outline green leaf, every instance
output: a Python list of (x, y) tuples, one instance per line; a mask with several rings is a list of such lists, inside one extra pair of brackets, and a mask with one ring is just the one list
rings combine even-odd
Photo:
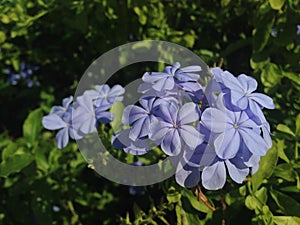
[(184, 225), (195, 224), (201, 224), (201, 222), (198, 215), (197, 211), (190, 207), (190, 205), (187, 200), (186, 198), (182, 198), (182, 211), (181, 209), (182, 223), (180, 224)]
[(260, 209), (258, 210), (262, 209), (262, 205), (263, 206), (261, 202), (255, 197), (250, 195), (248, 195), (245, 200), (245, 203), (246, 207), (250, 209), (251, 210)]
[(3, 177), (7, 177), (11, 174), (14, 173), (19, 172), (24, 168), (30, 164), (33, 160), (34, 159), (32, 154), (23, 151), (18, 149), (15, 153), (8, 158), (6, 158), (6, 160), (1, 162), (0, 167), (0, 176)]
[(110, 123), (114, 132), (115, 133), (119, 132), (122, 128), (123, 126), (122, 122), (122, 118), (124, 107), (123, 103), (121, 102), (115, 102), (112, 106), (110, 110), (110, 111), (114, 116), (114, 118), (112, 122)]
[(299, 217), (285, 216), (274, 216), (273, 219), (274, 223), (278, 225), (299, 225), (300, 223), (300, 219)]
[(296, 180), (296, 173), (290, 164), (285, 163), (277, 166), (274, 172), (274, 176), (276, 176), (284, 179), (290, 182), (295, 182)]
[(270, 6), (271, 4), (272, 9), (279, 10), (281, 9), (285, 2), (285, 0), (269, 0)]
[(221, 3), (222, 7), (225, 7), (229, 5), (231, 1), (232, 0), (221, 0)]
[(290, 72), (282, 71), (282, 75), (285, 77), (286, 77), (291, 80), (295, 82), (296, 84), (300, 85), (300, 77), (299, 73), (297, 76), (295, 73)]
[(287, 126), (283, 124), (278, 124), (276, 128), (278, 128), (276, 129), (284, 133), (289, 134), (295, 137), (295, 135), (293, 131)]
[(295, 200), (291, 197), (278, 191), (271, 189), (270, 192), (272, 198), (273, 198), (277, 205), (284, 215), (289, 216), (300, 216), (300, 204)]
[(147, 22), (147, 17), (144, 13), (143, 10), (142, 10), (138, 7), (134, 7), (133, 9), (134, 11), (138, 16), (139, 21), (141, 25), (145, 25)]
[(181, 225), (182, 223), (182, 208), (178, 203), (175, 207), (176, 216), (177, 220), (177, 225)]
[(254, 193), (255, 196), (259, 199), (261, 203), (266, 204), (268, 195), (267, 194), (267, 188), (263, 187), (261, 188)]
[(296, 136), (300, 138), (300, 113), (299, 113), (296, 118)]
[(28, 143), (32, 143), (37, 140), (41, 130), (42, 130), (42, 124), (41, 122), (43, 114), (42, 115), (42, 111), (40, 108), (31, 112), (26, 119), (23, 125), (23, 136), (30, 142)]
[(264, 15), (257, 27), (253, 30), (253, 46), (254, 52), (259, 52), (263, 50), (267, 44), (270, 36), (270, 32), (274, 24), (275, 18), (273, 15), (273, 13), (269, 13), (265, 15)]
[(1, 43), (5, 42), (6, 38), (6, 36), (4, 32), (2, 31), (0, 31), (0, 43)]
[(276, 64), (272, 63), (268, 63), (262, 70), (261, 75), (261, 80), (264, 86), (266, 87), (270, 87), (274, 86), (278, 83), (279, 83), (282, 77), (282, 75), (281, 77), (282, 72), (278, 66)]
[(174, 188), (176, 187), (170, 187), (167, 194), (167, 199), (169, 203), (175, 203), (179, 202), (181, 197), (181, 193)]
[(196, 196), (194, 196), (190, 190), (184, 190), (182, 193), (183, 196), (186, 197), (186, 198), (192, 207), (196, 210), (202, 212), (207, 213), (211, 211), (204, 203), (203, 201), (199, 201)]
[(284, 149), (285, 145), (284, 140), (277, 140), (278, 152), (278, 154), (279, 158), (280, 158), (286, 162), (289, 163), (290, 161), (286, 154), (285, 153)]
[(272, 174), (276, 166), (278, 158), (278, 147), (276, 142), (274, 141), (273, 140), (273, 145), (271, 149), (269, 149), (266, 155), (262, 157), (260, 162), (259, 165), (259, 169), (252, 177), (252, 187), (254, 192), (259, 188), (263, 181), (265, 179), (269, 178)]
[[(7, 147), (3, 149), (2, 154), (2, 160), (5, 161), (18, 150), (18, 145), (17, 143), (13, 142), (11, 143), (10, 143)], [(19, 149), (22, 149), (21, 146)]]

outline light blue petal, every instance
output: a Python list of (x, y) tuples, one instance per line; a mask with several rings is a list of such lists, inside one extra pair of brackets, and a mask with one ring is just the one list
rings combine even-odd
[(249, 95), (249, 98), (254, 101), (261, 105), (263, 107), (270, 109), (275, 109), (275, 105), (274, 104), (273, 99), (268, 96), (264, 94), (258, 93), (251, 93), (253, 94)]
[(197, 82), (177, 82), (176, 84), (182, 88), (184, 90), (190, 92), (196, 92), (198, 91), (199, 93), (200, 89), (202, 91), (203, 89), (201, 85)]
[(195, 150), (191, 149), (186, 149), (183, 153), (183, 157), (189, 166), (196, 167), (202, 169), (203, 169), (204, 166), (209, 166), (215, 161), (216, 157), (216, 155), (213, 145), (208, 145), (205, 143), (201, 143), (203, 144), (198, 145)]
[(150, 113), (152, 109), (153, 104), (155, 100), (155, 97), (144, 97), (146, 98), (141, 98), (139, 101), (139, 102), (141, 105), (145, 110), (145, 112)]
[(175, 129), (170, 129), (166, 134), (162, 141), (161, 146), (162, 151), (168, 155), (171, 156), (175, 156), (179, 154), (181, 150), (181, 143), (179, 135), (177, 130)]
[(226, 164), (230, 177), (237, 183), (242, 183), (246, 177), (249, 173), (249, 168), (246, 167), (246, 168), (241, 169), (236, 167), (230, 160), (226, 160)]
[(106, 84), (102, 85), (96, 85), (95, 88), (98, 93), (98, 97), (102, 97), (107, 96), (110, 90), (110, 87)]
[(230, 159), (234, 157), (237, 153), (239, 149), (241, 140), (240, 141), (240, 136), (236, 129), (232, 128), (233, 129), (228, 129), (223, 133), (219, 134), (216, 138), (214, 142), (214, 145), (216, 153), (221, 159)]
[(219, 133), (224, 132), (226, 128), (227, 124), (227, 120), (228, 118), (224, 112), (218, 109), (213, 108), (209, 108), (205, 110), (204, 110), (203, 114), (202, 112), (201, 120), (205, 127), (212, 131), (212, 132)]
[(196, 81), (200, 78), (200, 75), (191, 73), (177, 72), (176, 71), (175, 78), (181, 82)]
[(152, 83), (153, 85), (153, 83), (158, 81), (158, 80), (167, 78), (169, 75), (165, 73), (159, 72), (153, 72), (151, 73), (147, 72), (143, 75), (142, 80), (147, 83)]
[(206, 167), (203, 169), (201, 177), (203, 187), (207, 189), (208, 190), (216, 190), (221, 189), (224, 185), (226, 181), (226, 169), (224, 164), (225, 163), (220, 161), (212, 165), (213, 166)]
[[(135, 122), (132, 127), (131, 127), (129, 136), (131, 140), (135, 141), (138, 138), (144, 137), (145, 133), (148, 135), (150, 130), (149, 123), (145, 124), (145, 122), (146, 118), (142, 118), (136, 121)], [(148, 131), (143, 131), (145, 129)]]
[(125, 93), (125, 89), (120, 85), (114, 85), (110, 90), (108, 96), (112, 97), (113, 96), (119, 96), (124, 94)]
[(202, 143), (204, 139), (204, 136), (198, 131), (193, 127), (188, 125), (181, 125), (179, 129), (180, 136), (184, 141), (187, 145), (193, 149), (195, 149), (198, 145)]
[(245, 92), (249, 94), (256, 90), (257, 88), (257, 81), (253, 78), (244, 74), (242, 74), (237, 77), (237, 78), (239, 81)]
[(168, 123), (167, 122), (155, 119), (153, 119), (152, 123), (150, 125), (150, 133), (149, 135), (150, 139), (159, 144), (161, 143), (161, 141), (172, 126)]
[(221, 73), (221, 77), (224, 85), (231, 90), (231, 92), (241, 93), (242, 96), (244, 93), (244, 91), (238, 79), (229, 72), (227, 71), (223, 71), (225, 72)]
[[(248, 102), (249, 102), (248, 98), (243, 95), (242, 97), (240, 94), (241, 93), (231, 92), (232, 102), (232, 104), (238, 107), (242, 110), (245, 110), (248, 106)], [(238, 100), (233, 99), (236, 98), (233, 96), (237, 96), (237, 98)]]
[(200, 180), (200, 173), (198, 169), (198, 168), (193, 167), (186, 165), (182, 165), (182, 162), (180, 162), (177, 167), (175, 177), (177, 183), (183, 187), (190, 188), (197, 186)]
[(71, 97), (65, 98), (62, 100), (62, 104), (64, 108), (68, 108), (68, 107), (71, 103), (73, 100), (73, 96), (69, 96)]
[(105, 111), (103, 112), (97, 112), (97, 109), (95, 112), (97, 121), (100, 123), (105, 124), (110, 122), (113, 121), (114, 117), (114, 115), (110, 112)]
[(262, 156), (265, 155), (267, 150), (268, 150), (268, 146), (267, 144), (261, 136), (255, 131), (251, 129), (242, 128), (238, 130), (244, 142), (250, 151), (251, 152), (256, 155)]
[(136, 141), (130, 143), (130, 145), (124, 148), (124, 152), (134, 155), (142, 155), (146, 154), (150, 150), (149, 147), (148, 142), (147, 144), (147, 139), (142, 140), (140, 139), (136, 139)]
[(159, 113), (160, 118), (173, 125), (175, 125), (177, 121), (178, 109), (176, 105), (172, 103), (163, 103), (163, 101), (160, 107), (160, 115)]
[(223, 71), (220, 67), (213, 67), (215, 68), (210, 68), (210, 71), (213, 77), (215, 78), (217, 82), (221, 82), (222, 79), (221, 79)]
[(159, 80), (152, 86), (154, 90), (159, 91), (165, 90), (169, 90), (173, 89), (174, 85), (174, 81), (173, 77), (166, 77), (168, 78), (163, 78)]
[(53, 106), (51, 109), (50, 114), (57, 114), (58, 116), (62, 116), (63, 114), (63, 112), (64, 114), (66, 110), (67, 109), (61, 106)]
[(185, 124), (194, 122), (199, 119), (200, 115), (200, 111), (197, 105), (191, 102), (183, 105), (179, 111), (178, 116), (178, 120), (182, 125)]
[(149, 91), (152, 90), (152, 84), (150, 83), (141, 83), (138, 88), (137, 92), (140, 93), (144, 94)]
[(69, 142), (68, 127), (66, 127), (64, 128), (57, 133), (56, 136), (57, 147), (60, 149), (64, 148), (68, 143)]
[(266, 121), (265, 117), (260, 106), (254, 101), (250, 100), (249, 103), (249, 107), (246, 111), (250, 118), (256, 123), (260, 125), (264, 122)]
[(89, 98), (94, 99), (99, 98), (99, 94), (96, 90), (92, 89), (93, 90), (87, 90), (84, 92), (84, 96), (85, 95), (89, 96)]
[(114, 147), (118, 149), (122, 149), (131, 144), (131, 140), (129, 138), (129, 134), (130, 130), (128, 129), (124, 130), (123, 130), (116, 134), (112, 136), (111, 142), (113, 146)]
[(42, 122), (43, 125), (46, 129), (51, 130), (55, 130), (60, 129), (64, 127), (67, 127), (67, 124), (63, 121), (61, 117), (60, 117), (56, 114), (50, 114), (48, 115), (43, 117)]
[(94, 110), (93, 102), (89, 95), (84, 95), (77, 97), (76, 102), (77, 100), (77, 102), (82, 108), (88, 112), (93, 112)]
[(147, 117), (147, 110), (146, 112), (143, 108), (133, 105), (128, 105), (130, 106), (126, 106), (124, 109), (122, 117), (122, 121), (124, 125), (129, 126), (133, 125), (133, 123), (140, 119), (145, 117), (146, 115)]
[(268, 148), (271, 148), (272, 146), (272, 140), (270, 134), (270, 126), (266, 121), (264, 124), (263, 122), (262, 129), (263, 137), (266, 142)]
[(186, 66), (188, 67), (184, 67), (180, 69), (180, 71), (188, 73), (186, 72), (198, 72), (202, 71), (202, 68), (199, 66)]

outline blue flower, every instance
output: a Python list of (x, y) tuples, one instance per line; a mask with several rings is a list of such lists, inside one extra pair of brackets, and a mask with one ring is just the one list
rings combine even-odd
[[(181, 65), (177, 62), (172, 66), (167, 66), (163, 72), (152, 72), (150, 73), (148, 72), (143, 75), (142, 79), (145, 83), (149, 83), (151, 84), (151, 88), (158, 92), (164, 91), (165, 90), (169, 90), (169, 91), (173, 90), (175, 86), (175, 82), (179, 83), (182, 82), (195, 82), (199, 79), (200, 75), (193, 73), (201, 71), (201, 67), (199, 66), (191, 66), (179, 69)], [(141, 93), (143, 91), (141, 87), (140, 89)], [(146, 85), (144, 89), (145, 91), (146, 89)]]
[(179, 154), (184, 143), (191, 148), (194, 148), (203, 141), (202, 135), (192, 126), (187, 124), (194, 122), (198, 120), (200, 114), (198, 106), (195, 104), (190, 102), (183, 105), (179, 111), (178, 106), (173, 103), (166, 104), (161, 104), (159, 110), (159, 117), (154, 117), (157, 119), (154, 119), (150, 126), (151, 126), (150, 139), (159, 144), (160, 144), (162, 149), (167, 155), (174, 156)]
[(239, 75), (238, 77), (234, 77), (231, 73), (227, 71), (223, 71), (219, 68), (216, 69), (211, 70), (213, 77), (212, 82), (217, 81), (219, 85), (219, 89), (224, 93), (224, 100), (226, 107), (232, 110), (238, 111), (242, 110), (246, 110), (249, 115), (249, 117), (253, 117), (253, 119), (256, 123), (261, 124), (265, 119), (261, 108), (275, 109), (275, 106), (272, 99), (268, 96), (264, 94), (258, 93), (253, 93), (257, 88), (257, 83), (255, 79), (244, 74)]
[(106, 84), (102, 85), (96, 85), (94, 90), (86, 90), (84, 94), (89, 96), (89, 98), (93, 100), (96, 107), (97, 106), (102, 105), (106, 105), (106, 104), (111, 106), (114, 103), (118, 101), (122, 101), (123, 100), (123, 96), (121, 96), (125, 93), (125, 89), (121, 86), (120, 85), (116, 85), (111, 88)]
[(230, 159), (235, 157), (240, 148), (242, 142), (244, 142), (247, 147), (253, 154), (261, 156), (265, 154), (268, 149), (268, 146), (265, 140), (261, 137), (260, 132), (260, 128), (244, 111), (240, 112), (236, 112), (230, 111), (226, 109), (223, 111), (219, 109), (215, 108), (207, 108), (203, 113), (201, 119), (202, 123), (215, 135), (213, 142), (217, 156), (222, 159)]
[(133, 141), (133, 140), (129, 138), (129, 135), (130, 129), (126, 129), (126, 130), (121, 131), (112, 137), (112, 144), (115, 148), (120, 149), (129, 154), (136, 155), (141, 155), (145, 154), (149, 152), (151, 148), (151, 143), (150, 143), (148, 138), (138, 138)]
[(255, 108), (252, 106), (259, 106), (259, 108), (264, 107), (269, 109), (273, 109), (276, 107), (275, 106), (272, 99), (268, 96), (264, 94), (258, 93), (251, 93), (257, 89), (257, 83), (255, 79), (244, 74), (239, 75), (236, 79), (230, 72), (225, 71), (222, 78), (223, 82), (223, 83), (226, 87), (230, 89), (231, 99), (231, 103), (235, 106), (239, 107), (241, 110), (245, 110), (249, 105), (250, 109), (250, 110), (254, 110), (253, 112), (255, 113)]
[(129, 137), (134, 141), (138, 138), (143, 138), (148, 136), (150, 132), (150, 125), (153, 117), (154, 117), (152, 109), (153, 109), (153, 104), (155, 100), (155, 97), (144, 97), (139, 100), (141, 107), (140, 106), (130, 105), (125, 108), (123, 114), (122, 121), (125, 126), (131, 126), (129, 134)]
[(69, 140), (69, 136), (73, 139), (77, 138), (81, 138), (82, 136), (76, 133), (75, 135), (74, 130), (72, 124), (72, 114), (73, 106), (71, 103), (73, 99), (72, 95), (70, 97), (63, 99), (63, 106), (53, 106), (49, 115), (43, 117), (42, 122), (43, 126), (47, 129), (52, 130), (59, 130), (59, 131), (56, 135), (56, 140), (58, 149), (59, 148), (63, 148), (68, 144)]
[(9, 76), (7, 80), (7, 81), (13, 85), (17, 85), (20, 81), (22, 81), (26, 83), (27, 87), (31, 88), (33, 85), (39, 86), (39, 82), (35, 79), (32, 78), (33, 71), (35, 71), (39, 69), (39, 67), (35, 66), (31, 66), (26, 64), (23, 62), (20, 63), (20, 64), (18, 73), (13, 73), (10, 69), (6, 69), (5, 72)]
[(73, 127), (84, 134), (94, 133), (97, 129), (97, 122), (106, 123), (111, 122), (113, 119), (113, 114), (107, 111), (111, 106), (111, 104), (107, 104), (107, 103), (106, 99), (102, 99), (98, 101), (97, 102), (97, 106), (95, 105), (93, 100), (92, 100), (90, 95), (89, 95), (85, 93), (81, 96), (77, 97), (76, 101), (77, 103), (76, 107), (74, 107), (73, 116)]
[(252, 174), (256, 171), (256, 167), (257, 169), (259, 163), (260, 157), (249, 152), (247, 146), (243, 145), (245, 147), (241, 147), (238, 153), (234, 158), (225, 160), (218, 157), (216, 157), (214, 161), (211, 165), (204, 167), (201, 176), (202, 186), (209, 190), (214, 190), (221, 189), (225, 184), (227, 175), (226, 174), (226, 167), (230, 177), (237, 183), (242, 183), (250, 171), (250, 168), (252, 168)]
[[(204, 142), (202, 143), (194, 150), (189, 149), (183, 152), (183, 155), (180, 164), (178, 165), (175, 178), (176, 178), (177, 183), (184, 187), (195, 187), (201, 180), (204, 187), (210, 190), (216, 190), (222, 188), (226, 181), (226, 167), (230, 176), (236, 183), (242, 183), (251, 170), (252, 175), (256, 171), (261, 157), (250, 152), (244, 142), (241, 143), (238, 151), (235, 157), (230, 159), (222, 159), (217, 156), (213, 142), (212, 133), (201, 123), (199, 129), (204, 135)], [(202, 172), (200, 180), (200, 172)]]

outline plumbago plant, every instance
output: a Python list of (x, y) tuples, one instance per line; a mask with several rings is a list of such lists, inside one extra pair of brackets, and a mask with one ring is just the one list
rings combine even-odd
[[(257, 88), (257, 83), (255, 79), (242, 73), (236, 77), (228, 71), (224, 71), (219, 67), (210, 68), (210, 78), (206, 85), (200, 84), (201, 77), (197, 73), (203, 69), (196, 65), (180, 68), (180, 63), (176, 62), (173, 66), (166, 66), (163, 72), (146, 72), (142, 77), (142, 82), (137, 91), (142, 95), (136, 104), (126, 106), (122, 112), (116, 112), (122, 116), (122, 128), (114, 134), (106, 129), (111, 135), (111, 145), (116, 149), (130, 155), (141, 156), (148, 154), (159, 146), (163, 155), (179, 157), (179, 162), (176, 166), (175, 181), (180, 185), (176, 188), (166, 185), (169, 203), (178, 203), (177, 207), (182, 206), (180, 187), (194, 190), (195, 197), (185, 193), (190, 198), (191, 204), (199, 210), (210, 214), (205, 208), (214, 212), (213, 202), (207, 199), (202, 191), (201, 186), (208, 190), (217, 190), (222, 189), (227, 181), (241, 184), (258, 170), (261, 157), (266, 155), (272, 144), (270, 126), (263, 113), (264, 108), (271, 109), (275, 108), (273, 100), (265, 94), (255, 92)], [(51, 130), (59, 130), (56, 135), (57, 147), (62, 148), (66, 147), (70, 138), (78, 140), (91, 133), (98, 131), (103, 132), (103, 125), (114, 121), (116, 115), (110, 109), (122, 101), (125, 90), (122, 86), (116, 85), (110, 88), (107, 84), (96, 85), (94, 89), (88, 90), (74, 100), (72, 96), (63, 99), (62, 106), (53, 106), (49, 114), (43, 117), (42, 123), (45, 128)], [(177, 219), (183, 221), (181, 211), (176, 207)], [(197, 214), (190, 222), (197, 221)], [(105, 128), (112, 128), (108, 124)], [(136, 219), (146, 222), (141, 218)]]

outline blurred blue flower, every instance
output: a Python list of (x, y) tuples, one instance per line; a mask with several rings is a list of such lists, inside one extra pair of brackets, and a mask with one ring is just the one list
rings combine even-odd
[(35, 71), (39, 69), (39, 67), (35, 66), (31, 66), (25, 63), (26, 62), (21, 62), (19, 67), (19, 71), (17, 72), (12, 72), (12, 70), (11, 69), (7, 69), (3, 72), (9, 76), (7, 79), (8, 82), (13, 85), (17, 85), (20, 82), (25, 82), (27, 86), (28, 87), (30, 88), (34, 86), (38, 86), (40, 85), (39, 81), (32, 77), (33, 73), (33, 71)]

